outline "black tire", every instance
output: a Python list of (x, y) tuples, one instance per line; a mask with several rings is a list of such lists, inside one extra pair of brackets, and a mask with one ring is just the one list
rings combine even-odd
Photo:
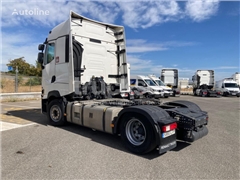
[(152, 98), (152, 95), (148, 93), (146, 93), (145, 96), (145, 98)]
[(129, 114), (125, 114), (122, 118), (121, 127), (120, 125), (121, 138), (126, 148), (130, 151), (136, 154), (145, 154), (151, 151), (155, 148), (156, 148), (156, 142), (154, 134), (154, 130), (148, 119), (141, 115), (134, 113), (127, 113)]
[(56, 99), (54, 100), (53, 100), (49, 103), (48, 108), (48, 109), (47, 113), (48, 119), (51, 125), (56, 126), (61, 126), (65, 124), (66, 122), (64, 115), (64, 111), (65, 107), (63, 102), (62, 99)]

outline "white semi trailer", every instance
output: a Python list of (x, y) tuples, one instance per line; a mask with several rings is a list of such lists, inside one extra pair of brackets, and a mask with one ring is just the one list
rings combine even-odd
[(126, 58), (126, 43), (124, 27), (95, 21), (84, 17), (71, 11), (69, 19), (55, 27), (51, 30), (44, 43), (39, 45), (38, 61), (42, 66), (42, 113), (46, 114), (50, 123), (55, 126), (60, 126), (68, 122), (112, 134), (121, 136), (123, 143), (129, 151), (138, 154), (145, 154), (157, 148), (160, 154), (168, 151), (176, 147), (176, 136), (187, 141), (192, 142), (207, 135), (208, 114), (200, 109), (196, 104), (188, 101), (177, 101), (162, 103), (158, 100), (152, 99), (137, 99), (129, 100), (121, 98), (113, 98), (120, 94), (123, 97), (130, 93), (129, 68)]
[(180, 89), (178, 87), (178, 69), (162, 69), (161, 72), (161, 79), (164, 83), (166, 85), (172, 88), (173, 92), (173, 96), (180, 96)]
[(205, 96), (212, 97), (219, 97), (221, 95), (220, 91), (216, 90), (213, 90), (214, 84), (214, 71), (212, 70), (197, 70), (195, 74), (192, 76), (193, 86), (193, 94), (196, 96), (202, 96), (207, 97)]

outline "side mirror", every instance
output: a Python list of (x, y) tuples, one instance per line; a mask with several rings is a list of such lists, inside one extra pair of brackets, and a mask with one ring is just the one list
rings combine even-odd
[(44, 51), (44, 47), (45, 48), (44, 44), (39, 44), (38, 49), (39, 50)]
[(224, 86), (221, 87), (224, 88)]
[(147, 87), (147, 85), (145, 84), (143, 84), (143, 87)]
[(38, 54), (38, 59), (37, 57), (38, 63), (43, 64), (43, 61), (44, 53), (40, 52)]

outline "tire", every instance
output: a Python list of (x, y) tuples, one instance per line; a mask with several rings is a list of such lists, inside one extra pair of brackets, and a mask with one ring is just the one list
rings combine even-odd
[(145, 96), (145, 98), (152, 98), (152, 95), (148, 93), (146, 93)]
[(121, 138), (126, 148), (130, 151), (136, 154), (145, 154), (151, 151), (155, 148), (156, 148), (156, 142), (154, 134), (154, 130), (148, 119), (141, 115), (134, 113), (129, 113), (125, 115), (122, 118), (121, 127), (120, 125)]
[(65, 107), (63, 101), (60, 99), (56, 99), (52, 101), (51, 101), (48, 106), (48, 109), (47, 114), (50, 124), (54, 126), (61, 126), (65, 124), (66, 122), (64, 115), (64, 111)]

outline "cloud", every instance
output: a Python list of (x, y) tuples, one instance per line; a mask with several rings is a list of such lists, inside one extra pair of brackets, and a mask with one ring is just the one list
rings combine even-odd
[(160, 23), (166, 22), (172, 19), (178, 15), (180, 11), (179, 7), (177, 2), (173, 1), (130, 1), (132, 2), (124, 3), (120, 2), (122, 3), (117, 2), (119, 6), (123, 13), (122, 17), (123, 21), (124, 24), (132, 28), (147, 28)]
[(130, 62), (131, 75), (145, 75), (154, 74), (159, 75), (161, 70), (162, 66), (161, 64), (157, 64), (155, 63), (151, 60), (146, 59), (142, 59), (141, 57), (134, 55), (128, 55), (127, 58), (129, 64)]
[(102, 21), (108, 23), (114, 23), (115, 20), (119, 12), (118, 6), (113, 2), (106, 2), (102, 3), (87, 1), (80, 2), (72, 1), (28, 1), (24, 0), (19, 2), (2, 2), (2, 27), (11, 27), (17, 25), (25, 26), (30, 24), (35, 25), (53, 26), (59, 23), (64, 21), (68, 18), (70, 10), (77, 12), (82, 15), (87, 15), (96, 20)]
[(127, 52), (130, 53), (141, 53), (146, 52), (159, 51), (163, 51), (168, 50), (171, 48), (176, 47), (193, 46), (199, 44), (195, 42), (190, 42), (172, 41), (163, 42), (153, 43), (148, 43), (147, 40), (141, 39), (127, 39)]
[[(6, 33), (2, 32), (2, 50), (2, 64), (6, 64), (11, 60), (16, 59), (14, 58), (24, 57), (25, 60), (30, 64), (36, 65), (35, 64), (36, 59), (37, 61), (37, 56), (38, 50), (37, 48), (39, 43), (34, 41), (34, 36), (30, 34), (20, 32), (10, 33)], [(8, 37), (6, 38), (3, 37)]]
[(222, 66), (218, 67), (214, 67), (213, 69), (226, 69), (224, 70), (231, 69), (239, 69), (239, 66)]
[(186, 14), (187, 15), (195, 21), (198, 22), (208, 19), (212, 16), (217, 13), (219, 2), (219, 0), (190, 0), (186, 2), (186, 8), (185, 6)]
[(208, 0), (194, 0), (187, 1), (185, 7), (179, 6), (179, 2), (175, 1), (158, 1), (154, 0), (136, 1), (127, 0), (123, 1), (92, 1), (84, 0), (79, 2), (77, 1), (33, 1), (21, 0), (23, 1), (9, 2), (6, 1), (2, 2), (2, 27), (12, 27), (17, 25), (26, 26), (30, 24), (35, 25), (53, 26), (67, 19), (70, 9), (84, 16), (88, 16), (90, 18), (104, 22), (114, 24), (117, 20), (121, 20), (124, 25), (135, 29), (140, 28), (146, 29), (155, 25), (172, 21), (178, 21), (187, 17), (189, 17), (198, 22), (209, 18), (217, 12), (219, 1), (215, 0), (210, 1)]
[(160, 51), (167, 50), (167, 48), (162, 45), (158, 43), (147, 43), (147, 41), (142, 39), (131, 39), (127, 40), (127, 52), (130, 53), (139, 53), (155, 51)]

